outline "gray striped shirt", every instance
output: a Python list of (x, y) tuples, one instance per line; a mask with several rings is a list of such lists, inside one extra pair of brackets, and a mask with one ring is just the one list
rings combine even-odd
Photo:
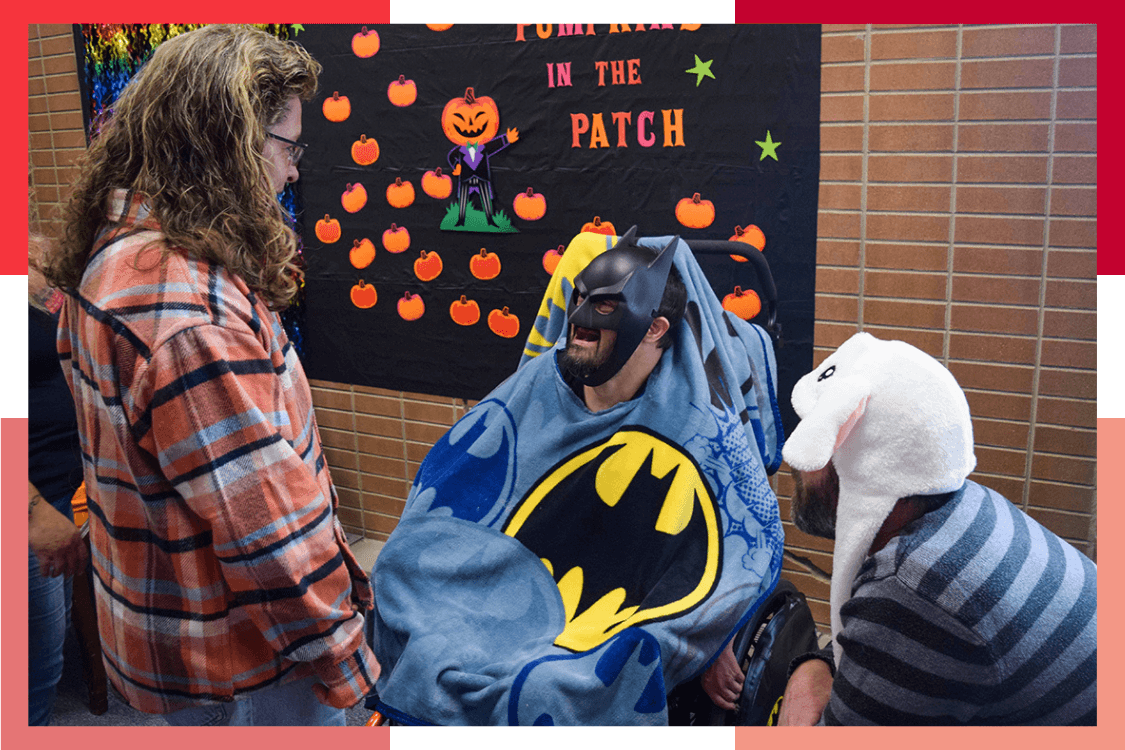
[(843, 627), (839, 639), (844, 651), (822, 721), (827, 724), (1041, 724), (1096, 724), (1096, 565), (994, 491), (968, 481), (965, 486), (941, 506), (925, 514), (865, 561), (853, 586), (853, 596), (841, 610)]

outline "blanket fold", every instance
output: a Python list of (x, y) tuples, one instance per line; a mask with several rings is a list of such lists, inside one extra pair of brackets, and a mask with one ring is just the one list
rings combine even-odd
[[(402, 519), (381, 553), (373, 573), (377, 601), (368, 632), (383, 669), (377, 688), (384, 712), (408, 722), (447, 724), (666, 724), (666, 691), (703, 671), (776, 584), (780, 571), (783, 539), (777, 504), (767, 478), (780, 464), (781, 426), (775, 393), (776, 365), (766, 332), (724, 312), (686, 244), (677, 238), (674, 262), (688, 290), (688, 309), (673, 341), (637, 398), (592, 414), (561, 376), (554, 353), (566, 343), (566, 303), (576, 274), (616, 239), (586, 232), (573, 239), (550, 283), (518, 370), (456, 424), (430, 451), (415, 478)], [(642, 238), (640, 244), (659, 250), (674, 238)]]

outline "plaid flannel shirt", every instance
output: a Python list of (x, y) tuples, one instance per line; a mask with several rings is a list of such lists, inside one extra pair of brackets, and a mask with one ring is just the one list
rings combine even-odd
[(168, 247), (142, 199), (119, 191), (110, 200), (107, 231), (92, 250), (81, 285), (63, 305), (57, 345), (76, 405), (89, 501), (92, 556), (100, 631), (110, 680), (134, 708), (163, 714), (196, 703), (232, 700), (242, 693), (315, 674), (317, 698), (335, 707), (357, 704), (373, 684), (380, 669), (363, 636), (364, 611), (372, 607), (371, 585), (347, 545), (335, 513), (336, 499), (314, 420), (307, 378), (277, 318), (237, 275)]

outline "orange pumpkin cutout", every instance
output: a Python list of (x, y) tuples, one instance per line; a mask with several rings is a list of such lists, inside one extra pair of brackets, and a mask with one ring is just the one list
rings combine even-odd
[(761, 312), (761, 301), (759, 295), (753, 290), (743, 291), (740, 286), (735, 286), (734, 292), (725, 296), (722, 302), (722, 307), (743, 319), (749, 321)]
[(408, 230), (404, 227), (400, 227), (393, 223), (391, 227), (383, 232), (382, 239), (383, 245), (386, 250), (393, 254), (398, 254), (403, 252), (409, 248), (410, 244), (410, 235)]
[(403, 297), (398, 300), (397, 305), (397, 311), (400, 317), (407, 321), (412, 321), (417, 320), (422, 317), (425, 311), (425, 304), (421, 297), (406, 290)]
[(595, 216), (592, 222), (585, 223), (581, 228), (581, 232), (591, 232), (603, 234), (611, 236), (616, 236), (616, 231), (614, 225), (610, 222), (602, 222), (599, 216)]
[(471, 257), (470, 262), (470, 270), (473, 276), (481, 280), (490, 280), (495, 278), (501, 273), (501, 263), (497, 254), (486, 250), (485, 248), (481, 248), (480, 253)]
[(395, 182), (387, 187), (386, 194), (387, 201), (393, 208), (404, 208), (410, 206), (414, 202), (415, 196), (415, 192), (413, 184), (408, 180), (404, 180), (400, 177), (396, 177)]
[(362, 26), (361, 31), (355, 34), (352, 39), (351, 46), (354, 53), (357, 57), (364, 58), (369, 58), (375, 55), (379, 51), (380, 45), (380, 38), (378, 33), (374, 29), (368, 30), (366, 26)]
[(519, 218), (530, 221), (541, 219), (545, 215), (547, 206), (544, 196), (540, 193), (535, 193), (532, 187), (528, 187), (525, 193), (521, 193), (516, 195), (513, 202), (513, 210)]
[[(745, 229), (736, 224), (734, 234), (728, 239), (731, 241), (736, 241), (748, 244), (760, 251), (764, 251), (765, 243), (765, 237), (763, 232), (755, 225), (750, 225)], [(747, 262), (746, 258), (733, 254), (729, 257), (739, 262)]]
[(509, 313), (509, 307), (504, 306), (502, 310), (494, 309), (489, 313), (488, 320), (488, 325), (491, 331), (499, 336), (506, 338), (513, 338), (518, 335), (520, 324), (518, 317)]
[(388, 98), (391, 103), (398, 107), (404, 107), (412, 105), (417, 100), (417, 87), (415, 83), (412, 79), (406, 79), (405, 75), (400, 75), (398, 79), (390, 83), (388, 87)]
[(329, 214), (325, 214), (324, 218), (316, 222), (315, 229), (315, 234), (318, 240), (326, 244), (334, 243), (340, 239), (342, 232), (338, 220), (330, 218)]
[(325, 99), (322, 108), (325, 118), (332, 122), (343, 122), (349, 118), (351, 110), (350, 102), (347, 96), (341, 96), (338, 92), (334, 92), (332, 96)]
[(467, 299), (465, 295), (461, 295), (459, 300), (455, 300), (450, 307), (450, 316), (453, 321), (459, 325), (464, 326), (470, 326), (476, 324), (480, 318), (480, 311), (478, 303), (474, 300)]
[(453, 26), (453, 24), (426, 24), (427, 28), (433, 31), (438, 31), (438, 32), (447, 30)]
[(494, 138), (499, 130), (499, 114), (497, 105), (492, 98), (487, 96), (477, 97), (472, 87), (467, 87), (464, 97), (456, 97), (447, 102), (441, 116), (442, 130), (451, 142), (463, 146), (473, 143), (483, 144)]
[(679, 201), (675, 209), (676, 218), (682, 225), (691, 228), (706, 228), (714, 221), (715, 211), (713, 203), (709, 200), (702, 200), (699, 193), (694, 193), (691, 198), (684, 198)]
[(362, 209), (366, 204), (368, 198), (366, 190), (361, 183), (357, 183), (353, 184), (349, 183), (341, 197), (341, 203), (345, 211), (349, 213), (355, 213)]
[(543, 254), (542, 263), (544, 269), (549, 275), (553, 275), (565, 251), (565, 246), (561, 244), (555, 249), (550, 249)]
[(364, 238), (361, 240), (353, 240), (353, 247), (349, 252), (349, 258), (351, 265), (357, 269), (363, 270), (372, 263), (376, 254), (376, 248), (370, 239)]
[(452, 179), (447, 175), (443, 175), (441, 166), (435, 169), (427, 171), (423, 176), (421, 183), (423, 191), (432, 198), (440, 200), (447, 198), (451, 195), (452, 189)]
[(366, 166), (374, 163), (378, 160), (380, 153), (380, 149), (377, 141), (373, 138), (368, 138), (365, 134), (361, 134), (360, 139), (352, 143), (351, 155), (355, 163), (361, 166)]
[(351, 288), (351, 300), (356, 307), (362, 309), (367, 309), (373, 307), (377, 301), (377, 293), (374, 286), (365, 284), (364, 280), (360, 279), (357, 284)]
[(438, 277), (441, 273), (443, 269), (443, 262), (438, 253), (421, 250), (420, 257), (414, 261), (414, 272), (417, 278), (424, 282), (430, 281)]

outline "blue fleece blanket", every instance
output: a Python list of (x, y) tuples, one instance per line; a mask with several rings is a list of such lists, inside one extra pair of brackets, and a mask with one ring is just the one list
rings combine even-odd
[[(688, 310), (673, 340), (638, 398), (592, 414), (559, 373), (554, 350), (565, 343), (565, 307), (575, 273), (617, 240), (584, 232), (569, 245), (549, 287), (518, 370), (462, 418), (429, 452), (415, 479), (401, 521), (382, 550), (373, 571), (376, 604), (368, 633), (383, 670), (377, 686), (382, 711), (406, 723), (463, 724), (667, 724), (666, 691), (703, 671), (776, 584), (781, 568), (783, 537), (776, 499), (766, 479), (780, 464), (781, 423), (775, 398), (776, 366), (771, 343), (764, 331), (724, 312), (686, 244), (679, 241), (674, 261), (688, 289)], [(661, 249), (671, 237), (641, 239), (641, 244)]]

